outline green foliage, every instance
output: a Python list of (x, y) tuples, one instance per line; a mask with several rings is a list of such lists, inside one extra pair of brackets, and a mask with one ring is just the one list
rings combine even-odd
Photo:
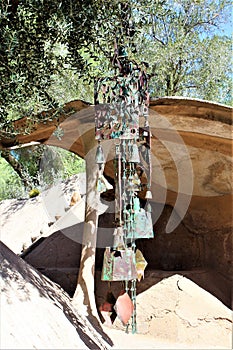
[[(115, 39), (126, 46), (130, 57), (139, 61), (146, 61), (150, 63), (152, 77), (151, 84), (152, 96), (180, 95), (213, 99), (222, 102), (228, 102), (229, 80), (230, 60), (221, 59), (217, 53), (219, 47), (213, 44), (214, 36), (226, 16), (230, 17), (231, 1), (201, 0), (192, 1), (186, 0), (166, 1), (150, 0), (107, 1), (101, 0), (53, 0), (21, 0), (17, 1), (2, 1), (0, 5), (0, 24), (1, 28), (0, 41), (0, 121), (6, 126), (7, 120), (26, 115), (34, 116), (41, 110), (60, 106), (71, 99), (82, 99), (92, 101), (93, 76), (110, 74)], [(212, 73), (209, 61), (215, 62), (216, 67), (222, 67), (214, 73), (216, 78), (208, 86), (209, 93), (203, 92), (203, 84), (198, 82), (204, 74), (208, 80)], [(230, 53), (229, 38), (219, 38), (220, 49), (224, 47), (227, 58)], [(220, 87), (218, 81), (223, 79), (222, 71), (227, 73), (224, 84)]]
[(138, 39), (138, 57), (150, 63), (151, 68), (150, 72), (152, 76), (151, 83), (151, 93), (152, 97), (176, 95), (199, 98), (210, 100), (223, 103), (230, 103), (229, 92), (231, 89), (231, 79), (232, 75), (231, 64), (231, 43), (230, 38), (218, 35), (221, 32), (216, 30), (221, 27), (221, 23), (225, 20), (228, 12), (228, 18), (230, 15), (230, 1), (220, 1), (202, 0), (196, 1), (178, 0), (176, 1), (151, 1), (146, 10), (144, 21), (138, 17), (141, 27), (141, 35)]
[(44, 150), (42, 157), (41, 157), (38, 171), (39, 181), (41, 188), (46, 189), (47, 187), (52, 185), (58, 181), (65, 179), (73, 175), (81, 172), (85, 172), (85, 161), (76, 155), (70, 152), (63, 149), (57, 148), (58, 147), (47, 146)]
[(44, 145), (37, 145), (39, 146), (25, 147), (19, 148), (11, 151), (11, 155), (16, 159), (17, 159), (27, 172), (29, 177), (33, 179), (37, 176), (38, 169), (40, 162), (40, 160), (43, 155), (45, 147)]
[(85, 161), (73, 153), (62, 149), (59, 150), (62, 160), (64, 172), (64, 178), (70, 177), (71, 176), (77, 173), (85, 172)]
[(93, 103), (93, 80), (91, 83), (83, 78), (78, 78), (76, 72), (72, 69), (67, 69), (63, 71), (58, 75), (58, 74), (53, 75), (50, 87), (48, 89), (49, 94), (57, 101), (62, 105), (68, 102), (73, 100), (80, 99), (88, 102)]
[(15, 119), (20, 115), (34, 115), (40, 110), (58, 106), (62, 102), (50, 93), (49, 89), (57, 75), (71, 68), (81, 75), (86, 71), (87, 64), (81, 54), (82, 48), (87, 47), (93, 40), (93, 28), (96, 17), (97, 6), (96, 1), (85, 0), (79, 1), (70, 1), (66, 0), (60, 1), (34, 0), (12, 2), (2, 1), (0, 5), (0, 24), (1, 28), (0, 41), (0, 93), (1, 104), (0, 109), (1, 119), (3, 123), (6, 117)]
[[(34, 193), (35, 188), (40, 192), (46, 189), (54, 184), (75, 174), (85, 172), (85, 161), (71, 152), (51, 146), (45, 146), (42, 145), (14, 150), (13, 154), (18, 160), (27, 172), (27, 181), (30, 185)], [(26, 198), (28, 195), (28, 189), (24, 187), (20, 179), (20, 178), (10, 165), (2, 158), (0, 158), (0, 171), (1, 175), (0, 180), (0, 200), (11, 198)]]
[(230, 38), (214, 36), (210, 39), (204, 38), (200, 46), (200, 50), (202, 50), (201, 58), (199, 59), (199, 63), (196, 74), (193, 74), (193, 82), (196, 87), (195, 92), (195, 96), (206, 100), (210, 100), (232, 105), (232, 67), (231, 63), (232, 59), (231, 47), (232, 43)]
[[(175, 1), (139, 0), (118, 1), (88, 0), (76, 1), (21, 0), (13, 2), (1, 1), (0, 8), (1, 43), (0, 50), (0, 107), (1, 121), (6, 123), (6, 119), (16, 119), (20, 116), (27, 115), (33, 116), (43, 109), (60, 106), (64, 102), (77, 98), (91, 99), (90, 86), (87, 80), (96, 76), (110, 73), (114, 41), (117, 37), (119, 42), (126, 46), (131, 57), (136, 58), (139, 63), (143, 59), (151, 64), (151, 73), (154, 77), (151, 82), (153, 95), (187, 94), (191, 89), (192, 94), (203, 95), (200, 84), (194, 86), (193, 81), (203, 73), (203, 67), (207, 68), (204, 75), (210, 76), (211, 72), (210, 67), (202, 56), (205, 51), (205, 45), (210, 46), (215, 29), (220, 26), (227, 12), (230, 17), (230, 0), (203, 0), (195, 1), (179, 0)], [(216, 45), (208, 57), (212, 61), (217, 59), (216, 66), (220, 63), (216, 51)], [(228, 70), (230, 63), (221, 64), (222, 71)], [(225, 41), (224, 36), (221, 40), (221, 48)], [(222, 79), (221, 72), (216, 79)], [(198, 71), (201, 58), (203, 63)], [(228, 55), (230, 48), (225, 46)], [(224, 92), (219, 98), (224, 99)], [(212, 92), (215, 86), (212, 81)]]
[(26, 196), (26, 193), (24, 188), (19, 177), (15, 172), (11, 166), (2, 158), (0, 156), (0, 175), (1, 173), (0, 180), (0, 200), (6, 199), (17, 198), (21, 198)]
[[(38, 105), (47, 105), (47, 101), (53, 102), (46, 92), (50, 79), (51, 74), (59, 69), (62, 58), (58, 57), (54, 54), (53, 47), (62, 39), (62, 29), (65, 25), (61, 18), (57, 23), (51, 9), (43, 10), (42, 2), (29, 1), (25, 2), (20, 1), (15, 3), (14, 7), (8, 2), (1, 2), (1, 26), (2, 30), (1, 61), (1, 87), (3, 91), (3, 101), (7, 102), (2, 107), (2, 112), (7, 112), (6, 108), (10, 107), (22, 113), (26, 112), (28, 105), (36, 111)], [(52, 35), (55, 39), (52, 41)], [(27, 108), (24, 107), (27, 102)]]

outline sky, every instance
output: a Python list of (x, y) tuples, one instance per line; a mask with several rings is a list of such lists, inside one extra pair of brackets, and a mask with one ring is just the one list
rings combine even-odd
[(230, 6), (228, 10), (227, 11), (225, 23), (222, 23), (222, 28), (224, 35), (228, 35), (232, 36), (233, 32), (233, 6)]

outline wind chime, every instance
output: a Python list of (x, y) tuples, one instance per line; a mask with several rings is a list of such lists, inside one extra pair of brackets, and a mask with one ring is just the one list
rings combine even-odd
[[(144, 270), (147, 264), (142, 254), (136, 247), (135, 240), (141, 238), (153, 238), (153, 228), (151, 216), (151, 207), (149, 201), (152, 197), (151, 186), (150, 133), (148, 119), (149, 114), (148, 110), (149, 106), (148, 79), (146, 71), (146, 64), (139, 65), (129, 60), (125, 48), (116, 44), (113, 62), (116, 74), (112, 77), (100, 78), (95, 81), (95, 116), (96, 138), (98, 142), (96, 157), (96, 162), (99, 166), (99, 175), (97, 181), (97, 191), (102, 192), (108, 189), (103, 174), (105, 160), (101, 142), (110, 139), (114, 140), (115, 156), (114, 160), (115, 182), (115, 227), (112, 247), (106, 247), (102, 273), (102, 281), (123, 281), (125, 293), (129, 296), (132, 302), (132, 313), (130, 314), (133, 334), (137, 331), (136, 320), (136, 282), (141, 279)], [(138, 195), (140, 193), (144, 193), (144, 197), (147, 201), (143, 208)], [(126, 326), (128, 332), (129, 324), (127, 319), (122, 321)], [(146, 182), (142, 183), (142, 173)], [(139, 129), (139, 122), (144, 126)]]

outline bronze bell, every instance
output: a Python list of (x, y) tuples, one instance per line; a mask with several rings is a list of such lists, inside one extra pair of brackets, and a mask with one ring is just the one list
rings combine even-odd
[(145, 199), (152, 199), (152, 193), (150, 189), (147, 189), (145, 197)]
[(134, 143), (131, 148), (131, 150), (129, 158), (129, 162), (136, 163), (140, 163), (140, 158), (138, 148), (136, 143)]
[(146, 210), (149, 214), (150, 212), (151, 214), (152, 210), (150, 203), (148, 202), (146, 206)]
[(97, 182), (96, 187), (98, 192), (101, 193), (108, 191), (108, 190), (113, 189), (113, 187), (107, 180), (104, 176), (105, 175), (101, 175), (97, 180)]
[(97, 147), (95, 159), (97, 165), (98, 164), (100, 166), (105, 163), (104, 153), (101, 145), (99, 144)]

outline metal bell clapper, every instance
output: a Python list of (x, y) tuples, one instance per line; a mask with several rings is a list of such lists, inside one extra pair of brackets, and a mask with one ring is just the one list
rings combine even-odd
[(125, 201), (127, 200), (127, 195), (125, 191), (124, 191), (122, 195), (122, 200)]
[(98, 164), (99, 166), (99, 170), (105, 162), (104, 154), (101, 144), (100, 146), (100, 142), (97, 147), (95, 159), (97, 165)]
[(150, 136), (149, 123), (147, 119), (146, 118), (144, 125), (143, 136), (146, 137)]

